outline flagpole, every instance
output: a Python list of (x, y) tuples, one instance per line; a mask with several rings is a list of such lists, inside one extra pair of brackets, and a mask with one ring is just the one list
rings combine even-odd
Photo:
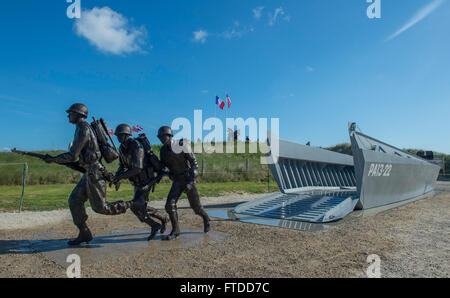
[[(226, 130), (226, 126), (227, 112), (228, 108), (226, 108), (225, 111), (225, 128)], [(225, 103), (228, 107), (227, 101), (226, 103), (226, 98), (225, 100)]]
[(229, 99), (229, 95), (227, 92), (226, 99), (227, 111), (227, 113), (230, 107)]
[(226, 111), (225, 124), (226, 122), (228, 109), (228, 102), (226, 102), (227, 107)]
[(227, 99), (227, 95), (225, 98), (225, 104), (227, 107), (225, 110), (225, 124), (226, 122), (228, 108), (228, 104), (227, 101), (226, 97)]

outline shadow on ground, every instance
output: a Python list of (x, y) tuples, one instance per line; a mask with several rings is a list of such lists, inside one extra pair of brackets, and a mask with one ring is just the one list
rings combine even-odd
[(88, 244), (73, 247), (66, 244), (69, 239), (61, 238), (59, 234), (55, 234), (43, 232), (35, 234), (28, 240), (0, 240), (0, 255), (13, 254), (33, 254), (38, 253), (42, 254), (47, 258), (62, 265), (67, 265), (67, 257), (72, 254), (78, 254), (84, 264), (95, 263), (100, 261), (107, 257), (117, 257), (123, 255), (137, 254), (145, 250), (150, 250), (155, 251), (155, 255), (162, 250), (185, 248), (206, 245), (219, 241), (223, 241), (226, 235), (218, 233), (212, 233), (204, 234), (203, 232), (189, 231), (184, 231), (175, 241), (162, 241), (161, 235), (156, 236), (152, 241), (146, 241), (149, 234), (148, 230), (116, 230), (111, 232), (111, 235), (106, 235), (95, 237), (93, 241)]

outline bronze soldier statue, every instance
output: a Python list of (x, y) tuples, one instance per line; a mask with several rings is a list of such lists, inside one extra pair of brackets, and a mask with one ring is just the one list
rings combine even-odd
[(84, 242), (89, 243), (93, 238), (91, 232), (86, 224), (87, 216), (84, 204), (88, 199), (93, 210), (98, 213), (106, 215), (116, 215), (125, 213), (130, 204), (122, 201), (111, 203), (106, 203), (106, 196), (107, 186), (105, 180), (109, 176), (101, 161), (102, 157), (97, 139), (90, 125), (86, 120), (88, 116), (88, 108), (82, 104), (74, 104), (67, 110), (69, 122), (76, 125), (76, 129), (74, 139), (70, 151), (59, 155), (55, 157), (48, 156), (44, 160), (49, 163), (53, 162), (60, 164), (77, 164), (84, 174), (79, 182), (72, 192), (69, 198), (69, 206), (73, 219), (74, 224), (79, 228), (79, 234), (77, 238), (68, 242), (69, 245), (78, 245)]
[[(116, 128), (115, 133), (120, 143), (120, 166), (115, 176), (112, 180), (112, 183), (116, 183), (123, 179), (129, 179), (134, 187), (134, 196), (130, 208), (140, 221), (148, 224), (151, 228), (151, 232), (148, 240), (152, 240), (158, 231), (163, 234), (168, 220), (167, 216), (160, 214), (157, 209), (152, 208), (148, 206), (149, 195), (152, 187), (158, 178), (154, 176), (156, 167), (157, 171), (161, 166), (158, 158), (154, 155), (150, 145), (145, 135), (141, 135), (138, 139), (145, 139), (148, 143), (148, 148), (144, 148), (140, 141), (131, 137), (132, 135), (131, 127), (126, 124), (121, 124)], [(151, 217), (158, 219), (162, 223), (160, 224), (154, 221)]]
[[(202, 217), (204, 225), (204, 232), (208, 233), (210, 229), (210, 218), (201, 205), (195, 179), (198, 175), (198, 164), (196, 158), (189, 145), (184, 140), (176, 141), (172, 140), (173, 136), (172, 129), (167, 126), (162, 126), (158, 132), (158, 137), (163, 145), (160, 152), (160, 156), (162, 168), (167, 167), (169, 170), (169, 176), (173, 182), (170, 192), (169, 192), (165, 208), (169, 216), (172, 226), (172, 230), (170, 234), (163, 237), (163, 240), (172, 240), (177, 238), (180, 234), (180, 230), (178, 222), (177, 206), (177, 202), (181, 194), (184, 192), (186, 193), (191, 207), (197, 215)], [(173, 150), (183, 148), (185, 150)]]

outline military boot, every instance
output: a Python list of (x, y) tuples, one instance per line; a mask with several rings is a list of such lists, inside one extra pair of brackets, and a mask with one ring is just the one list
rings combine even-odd
[(168, 241), (176, 239), (181, 233), (180, 230), (178, 222), (178, 215), (176, 211), (171, 211), (173, 212), (169, 212), (169, 216), (172, 226), (172, 230), (170, 234), (168, 235), (163, 236), (162, 240), (166, 240)]
[(82, 244), (83, 242), (90, 243), (88, 242), (92, 241), (93, 237), (91, 232), (87, 226), (86, 223), (85, 223), (77, 225), (78, 229), (79, 227), (79, 234), (77, 238), (68, 242), (69, 245), (74, 246)]
[(152, 240), (156, 235), (158, 231), (162, 228), (162, 225), (154, 221), (149, 217), (143, 221), (151, 227), (151, 232), (148, 238), (147, 237), (148, 241)]
[(210, 219), (208, 215), (204, 209), (202, 208), (199, 214), (202, 217), (204, 225), (204, 233), (208, 233), (210, 230)]

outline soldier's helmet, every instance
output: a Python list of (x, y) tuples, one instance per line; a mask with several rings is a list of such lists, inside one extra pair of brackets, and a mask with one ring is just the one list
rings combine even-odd
[(79, 103), (75, 103), (77, 104), (73, 104), (68, 110), (66, 110), (67, 113), (72, 112), (79, 114), (85, 117), (86, 119), (88, 116), (88, 109), (86, 105)]
[(115, 135), (118, 136), (120, 134), (126, 134), (131, 136), (132, 134), (131, 127), (127, 124), (121, 124), (119, 125), (118, 125), (115, 131)]
[(173, 133), (171, 128), (167, 126), (165, 126), (161, 127), (158, 131), (158, 138), (164, 136), (164, 135), (168, 135), (172, 137), (173, 137)]

